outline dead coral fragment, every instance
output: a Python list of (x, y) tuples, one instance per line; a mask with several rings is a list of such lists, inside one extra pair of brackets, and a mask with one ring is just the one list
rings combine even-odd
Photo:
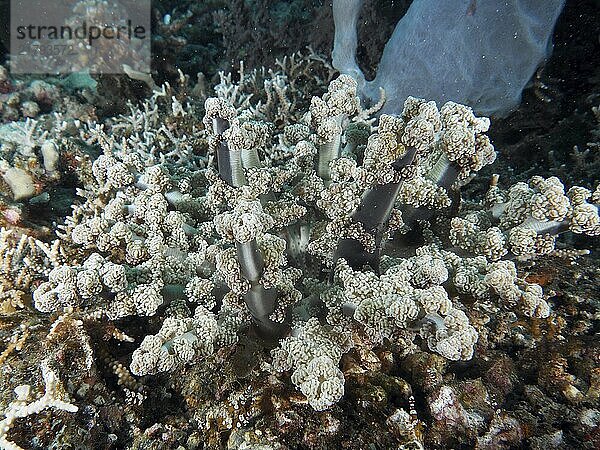
[(53, 408), (73, 413), (78, 411), (78, 407), (65, 400), (63, 389), (57, 375), (49, 366), (47, 361), (42, 363), (41, 369), (45, 385), (45, 393), (41, 398), (29, 403), (32, 388), (28, 385), (22, 385), (15, 388), (17, 399), (10, 404), (4, 414), (5, 418), (0, 423), (0, 447), (9, 450), (24, 450), (8, 439), (8, 433), (13, 424), (17, 419), (27, 417), (39, 413), (48, 408)]

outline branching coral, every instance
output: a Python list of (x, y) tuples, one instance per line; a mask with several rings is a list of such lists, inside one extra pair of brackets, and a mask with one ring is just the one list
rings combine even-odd
[(55, 241), (51, 246), (30, 236), (24, 235), (17, 236), (16, 231), (0, 228), (0, 258), (2, 262), (0, 266), (0, 312), (7, 312), (12, 311), (16, 308), (23, 308), (29, 301), (30, 293), (36, 282), (47, 276), (52, 267), (59, 265), (66, 257), (59, 241)]

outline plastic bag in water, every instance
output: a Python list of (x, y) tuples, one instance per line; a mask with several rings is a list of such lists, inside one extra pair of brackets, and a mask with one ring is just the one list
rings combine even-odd
[(405, 15), (398, 23), (392, 36), (386, 45), (374, 81), (366, 81), (355, 61), (356, 41), (356, 24), (362, 0), (334, 0), (334, 14), (336, 29), (333, 57), (334, 66), (342, 72), (354, 76), (362, 88), (362, 95), (373, 101), (379, 99), (379, 86), (385, 89), (387, 100), (382, 113), (401, 113), (404, 101), (409, 95), (434, 100), (441, 104), (448, 100), (470, 105), (478, 114), (504, 116), (519, 105), (522, 92), (537, 69), (551, 53), (552, 47), (551, 37), (555, 23), (564, 5), (564, 0), (415, 0)]

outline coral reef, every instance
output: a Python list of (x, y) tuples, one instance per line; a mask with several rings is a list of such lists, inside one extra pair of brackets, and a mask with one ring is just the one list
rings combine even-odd
[[(0, 123), (22, 120), (29, 118), (35, 119), (46, 113), (57, 112), (70, 117), (82, 120), (94, 119), (96, 116), (94, 108), (91, 104), (96, 95), (95, 89), (96, 83), (89, 75), (76, 73), (60, 78), (33, 79), (26, 76), (12, 76), (6, 67), (0, 65)], [(87, 99), (82, 103), (81, 99)]]
[[(600, 191), (572, 185), (567, 190), (556, 177), (537, 177), (502, 188), (494, 176), (487, 191), (461, 200), (461, 190), (497, 157), (487, 134), (490, 120), (475, 116), (470, 108), (451, 102), (441, 105), (410, 97), (400, 115), (375, 118), (376, 108), (364, 110), (357, 96), (357, 83), (345, 74), (335, 78), (330, 67), (312, 53), (279, 60), (277, 71), (239, 69), (239, 81), (223, 73), (211, 98), (200, 80), (193, 87), (182, 73), (173, 87), (167, 83), (127, 114), (104, 121), (76, 122), (76, 134), (68, 127), (48, 134), (32, 151), (45, 172), (54, 160), (48, 139), (93, 155), (91, 163), (79, 165), (79, 199), (51, 236), (28, 236), (26, 230), (4, 230), (0, 236), (3, 306), (0, 334), (7, 347), (0, 355), (1, 370), (13, 375), (0, 380), (4, 418), (0, 425), (0, 442), (8, 448), (65, 446), (73, 443), (106, 448), (446, 448), (459, 445), (500, 448), (581, 443), (598, 430), (598, 347), (577, 345), (574, 337), (591, 338), (598, 314), (595, 268), (581, 267), (580, 278), (588, 291), (579, 299), (559, 293), (570, 279), (552, 275), (548, 261), (578, 256), (578, 251), (558, 246), (562, 235), (598, 236)], [(33, 364), (42, 369), (45, 394), (34, 401), (24, 379)], [(25, 427), (22, 418), (40, 412), (48, 420)], [(563, 420), (572, 430), (552, 422), (565, 404), (570, 406)], [(505, 355), (509, 345), (521, 367)], [(562, 342), (565, 352), (549, 344)], [(525, 401), (510, 401), (519, 392)]]
[[(250, 70), (274, 66), (276, 61), (311, 46), (318, 54), (330, 54), (333, 38), (333, 18), (331, 8), (319, 1), (311, 0), (277, 1), (254, 0), (250, 1), (231, 1), (213, 0), (201, 2), (187, 0), (178, 2), (168, 1), (157, 2), (154, 6), (154, 20), (156, 31), (153, 37), (153, 71), (157, 71), (157, 82), (176, 80), (178, 69), (191, 76), (199, 73), (212, 83), (216, 80), (219, 71), (233, 72), (235, 78), (237, 64), (242, 60)], [(373, 77), (383, 49), (400, 17), (406, 12), (411, 1), (405, 0), (390, 2), (379, 0), (364, 0), (361, 19), (358, 25), (359, 43), (357, 53), (364, 71), (369, 78)]]
[(233, 70), (242, 59), (250, 69), (273, 66), (276, 60), (304, 49), (314, 43), (318, 43), (320, 52), (325, 53), (328, 45), (321, 40), (310, 39), (306, 29), (310, 27), (319, 11), (326, 10), (320, 2), (311, 0), (277, 1), (254, 0), (250, 1), (229, 1), (211, 0), (200, 2), (157, 2), (154, 12), (156, 33), (153, 39), (153, 69), (159, 73), (159, 81), (172, 81), (177, 75), (177, 69), (192, 75), (201, 72), (211, 81), (222, 69), (227, 73)]

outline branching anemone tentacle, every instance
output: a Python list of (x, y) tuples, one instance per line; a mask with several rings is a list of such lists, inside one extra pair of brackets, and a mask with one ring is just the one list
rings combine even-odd
[[(339, 240), (336, 252), (334, 256), (334, 263), (340, 258), (344, 258), (353, 269), (360, 269), (367, 265), (378, 272), (379, 268), (382, 240), (385, 234), (390, 215), (403, 180), (375, 186), (364, 194), (358, 207), (352, 217), (353, 221), (362, 225), (364, 229), (374, 237), (375, 243), (375, 252), (368, 252), (361, 243), (351, 238), (343, 238)], [(391, 166), (398, 172), (412, 164), (416, 154), (416, 148), (409, 148), (404, 155), (395, 161)]]
[[(269, 318), (275, 309), (277, 297), (277, 288), (273, 287), (266, 290), (261, 281), (265, 265), (263, 255), (255, 238), (247, 242), (236, 242), (235, 246), (242, 275), (250, 282), (250, 289), (243, 295), (245, 303), (251, 315), (259, 335), (268, 338), (282, 335), (287, 328), (286, 324), (277, 323)], [(231, 186), (238, 187), (247, 184), (242, 161), (242, 151), (230, 148), (223, 134), (231, 126), (227, 118), (217, 116), (212, 118), (213, 132), (219, 141), (217, 148), (217, 163), (220, 177)]]

